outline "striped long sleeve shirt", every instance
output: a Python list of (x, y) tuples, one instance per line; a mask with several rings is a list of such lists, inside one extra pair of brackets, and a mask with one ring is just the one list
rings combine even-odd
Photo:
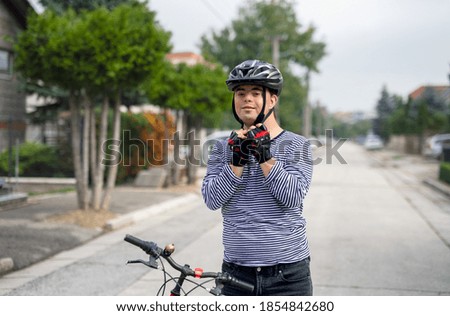
[(202, 192), (205, 203), (212, 210), (221, 209), (223, 218), (223, 231), (224, 261), (246, 266), (267, 266), (282, 263), (290, 263), (302, 260), (310, 255), (306, 233), (306, 222), (303, 216), (303, 202), (309, 189), (312, 177), (312, 158), (310, 144), (304, 137), (285, 130), (271, 141), (271, 153), (276, 161), (266, 178), (258, 164), (251, 156), (248, 164), (244, 166), (242, 177), (237, 177), (233, 172), (230, 166), (231, 152), (226, 141), (216, 142), (208, 161), (207, 172), (202, 184)]

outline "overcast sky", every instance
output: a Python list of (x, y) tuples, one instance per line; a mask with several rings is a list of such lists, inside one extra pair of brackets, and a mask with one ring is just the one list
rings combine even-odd
[[(305, 26), (312, 24), (317, 28), (316, 39), (326, 42), (328, 54), (319, 65), (320, 74), (314, 74), (311, 78), (311, 101), (323, 104), (331, 111), (373, 111), (384, 84), (391, 93), (398, 94), (406, 98), (409, 92), (423, 84), (444, 85), (450, 84), (448, 78), (450, 58), (450, 0), (297, 0), (295, 6), (299, 20)], [(237, 18), (239, 8), (246, 2), (242, 0), (150, 0), (150, 8), (157, 12), (157, 18), (165, 29), (172, 32), (173, 52), (188, 51), (199, 52), (198, 46), (202, 35), (229, 26), (232, 20)]]

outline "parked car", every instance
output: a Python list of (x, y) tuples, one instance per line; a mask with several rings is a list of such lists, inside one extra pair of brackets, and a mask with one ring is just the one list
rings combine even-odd
[(425, 146), (423, 150), (423, 154), (428, 157), (439, 159), (441, 158), (443, 151), (443, 147), (444, 143), (448, 143), (450, 146), (450, 134), (438, 134), (431, 137), (427, 138), (425, 142)]
[(365, 140), (364, 143), (364, 147), (368, 150), (375, 150), (382, 149), (384, 145), (382, 139), (377, 135), (368, 135)]

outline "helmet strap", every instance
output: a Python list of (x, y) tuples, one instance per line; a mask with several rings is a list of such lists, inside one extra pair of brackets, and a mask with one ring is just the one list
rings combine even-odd
[(234, 96), (233, 94), (232, 102), (232, 106), (233, 114), (236, 120), (241, 124), (241, 128), (245, 127), (243, 122), (239, 117), (237, 114), (235, 107)]
[(266, 103), (266, 87), (263, 86), (263, 105), (261, 111), (258, 115), (254, 123), (252, 124), (256, 126), (257, 124), (262, 123), (265, 119), (264, 115)]
[(260, 123), (263, 124), (267, 118), (271, 115), (275, 108), (273, 108), (269, 110), (267, 114), (262, 120)]

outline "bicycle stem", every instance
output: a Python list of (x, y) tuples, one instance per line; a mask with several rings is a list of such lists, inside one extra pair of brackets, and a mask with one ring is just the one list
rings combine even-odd
[[(175, 286), (171, 291), (170, 294), (171, 292), (170, 296), (180, 296), (182, 287), (187, 275), (183, 272), (181, 272), (180, 276)], [(183, 270), (190, 270), (189, 266), (187, 265), (186, 264), (183, 268)]]

